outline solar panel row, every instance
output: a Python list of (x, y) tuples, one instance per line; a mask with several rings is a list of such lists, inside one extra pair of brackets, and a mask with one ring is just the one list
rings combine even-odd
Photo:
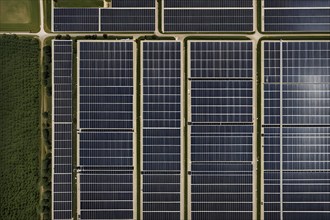
[(99, 9), (95, 8), (54, 8), (53, 15), (53, 31), (56, 32), (95, 32), (99, 31)]
[(267, 41), (263, 44), (264, 74), (264, 116), (263, 120), (264, 126), (264, 211), (265, 219), (273, 220), (288, 219), (298, 219), (302, 220), (317, 219), (330, 219), (330, 198), (329, 193), (330, 171), (330, 147), (330, 101), (330, 41)]
[(181, 205), (180, 191), (181, 185), (181, 131), (181, 43), (172, 41), (155, 41), (151, 42), (143, 42), (142, 58), (143, 62), (142, 68), (143, 74), (143, 176), (143, 220), (152, 220), (156, 219), (161, 220), (178, 220), (182, 219), (180, 215)]
[(183, 1), (163, 0), (163, 31), (166, 32), (249, 32), (253, 31), (253, 0), (244, 0), (226, 1), (222, 0), (218, 1), (208, 0), (197, 0)]
[[(53, 31), (56, 32), (154, 32), (155, 28), (155, 8), (150, 7), (130, 8), (123, 6), (119, 8), (54, 8), (53, 19)], [(120, 6), (122, 1), (118, 1), (116, 5)]]
[(79, 213), (80, 219), (133, 219), (133, 142), (134, 138), (133, 127), (133, 41), (78, 41), (79, 83), (79, 130), (78, 134), (79, 140), (79, 183), (80, 208)]
[[(330, 217), (328, 193), (329, 189), (330, 103), (330, 41), (307, 42), (267, 41), (263, 44), (264, 76), (264, 104), (264, 201), (265, 219), (326, 219)], [(189, 41), (189, 54), (190, 138), (190, 165), (191, 219), (253, 219), (253, 213), (253, 117), (253, 60), (252, 43), (247, 41)], [(81, 219), (133, 219), (133, 68), (133, 41), (80, 41), (78, 45), (79, 81), (78, 89), (79, 107), (78, 135), (79, 139), (79, 215)], [(180, 42), (154, 41), (143, 43), (142, 57), (143, 83), (143, 219), (180, 219), (181, 153), (181, 48)], [(72, 97), (72, 41), (53, 40), (53, 75), (54, 91), (53, 120), (54, 172), (53, 179), (54, 219), (70, 219), (72, 215), (71, 195), (72, 187)]]
[[(236, 0), (232, 1), (220, 0), (184, 0), (179, 1), (169, 0), (164, 0), (162, 18), (163, 24), (162, 28), (164, 32), (251, 32), (254, 30), (253, 21), (253, 0)], [(53, 19), (53, 31), (56, 32), (155, 32), (155, 0), (145, 0), (141, 1), (125, 0), (112, 1), (112, 8), (54, 8)], [(329, 32), (330, 28), (330, 18), (329, 16), (330, 4), (328, 0), (319, 0), (315, 1), (305, 0), (284, 0), (280, 1), (269, 0), (265, 0), (262, 5), (263, 9), (263, 31), (270, 32)]]
[(330, 1), (326, 0), (312, 0), (314, 1), (306, 0), (264, 0), (264, 31), (273, 32), (330, 32)]
[(105, 10), (101, 10), (101, 31), (110, 32), (125, 32), (129, 31), (132, 32), (154, 32), (155, 28), (155, 9), (145, 8), (147, 9), (119, 9)]
[(150, 8), (155, 7), (155, 0), (137, 0), (139, 1), (133, 0), (112, 0), (112, 7), (152, 7)]
[(253, 113), (252, 109), (253, 89), (252, 77), (253, 73), (252, 42), (201, 41), (189, 41), (190, 107), (191, 114), (190, 121), (190, 165), (191, 177), (190, 181), (191, 203), (191, 220), (246, 219), (252, 220), (253, 216), (253, 142)]
[(205, 7), (252, 7), (253, 5), (253, 1), (249, 0), (233, 0), (229, 1), (225, 0), (179, 0), (181, 1), (173, 0), (164, 0), (164, 7), (178, 7), (182, 8), (189, 7), (198, 7), (196, 8)]
[(52, 133), (53, 139), (53, 168), (52, 185), (53, 211), (52, 215), (54, 220), (59, 219), (63, 220), (72, 218), (72, 41), (68, 41), (52, 40), (53, 60), (53, 116)]

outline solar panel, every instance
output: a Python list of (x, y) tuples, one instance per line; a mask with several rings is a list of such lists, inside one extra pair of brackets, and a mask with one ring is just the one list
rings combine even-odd
[(190, 59), (191, 99), (191, 115), (193, 122), (206, 122), (210, 123), (219, 122), (231, 123), (238, 122), (252, 122), (252, 67), (253, 63), (252, 56), (252, 43), (242, 42), (191, 42)]
[(52, 133), (53, 137), (53, 171), (52, 182), (53, 188), (52, 193), (53, 203), (52, 211), (53, 209), (53, 219), (72, 219), (72, 83), (71, 85), (72, 77), (72, 41), (68, 41), (52, 40), (53, 60), (53, 98), (54, 102), (52, 111), (53, 115)]
[(78, 41), (79, 84), (79, 88), (78, 92), (80, 113), (80, 128), (78, 132), (79, 148), (79, 203), (79, 213), (80, 219), (133, 219), (133, 126), (133, 41)]
[(80, 110), (79, 114), (80, 124), (80, 128), (103, 129), (132, 129), (133, 127), (133, 77), (133, 41), (101, 42), (79, 41), (80, 50), (79, 55), (79, 88)]
[(110, 32), (155, 32), (155, 8), (132, 9), (118, 8), (110, 8), (108, 9), (101, 9), (101, 31)]
[(329, 209), (330, 199), (329, 194), (330, 168), (329, 157), (330, 147), (330, 92), (330, 41), (267, 41), (263, 43), (264, 75), (264, 99), (264, 116), (263, 120), (264, 128), (264, 211), (265, 219), (273, 220), (280, 219), (298, 219), (302, 220), (313, 219), (330, 219), (330, 213)]
[(143, 42), (143, 65), (142, 69), (143, 73), (143, 176), (143, 220), (149, 220), (159, 219), (160, 220), (174, 219), (180, 220), (180, 206), (181, 152), (181, 43), (172, 41), (156, 41), (152, 42)]
[(208, 219), (212, 220), (221, 219), (238, 219), (236, 220), (247, 219), (252, 220), (253, 200), (253, 167), (252, 163), (253, 127), (251, 126), (238, 125), (234, 126), (230, 125), (226, 126), (212, 125), (195, 125), (191, 126), (191, 199), (192, 219), (197, 220)]
[(129, 0), (112, 1), (112, 8), (54, 8), (53, 15), (53, 31), (56, 32), (155, 32), (155, 1), (151, 0), (135, 1)]
[(53, 15), (53, 31), (56, 32), (99, 32), (99, 8), (54, 8)]
[(133, 137), (132, 132), (120, 132), (98, 131), (92, 132), (86, 131), (79, 134), (80, 144), (79, 148), (80, 152), (79, 156), (80, 162), (80, 166), (97, 167), (127, 167), (129, 170), (133, 165), (133, 158), (132, 147)]
[(312, 0), (314, 1), (306, 0), (265, 0), (263, 9), (264, 25), (264, 31), (275, 32), (330, 32), (330, 17), (329, 13), (330, 7), (330, 1), (326, 0)]
[(112, 170), (106, 171), (100, 171), (96, 170), (88, 171), (88, 170), (79, 174), (80, 182), (80, 219), (133, 219), (133, 172), (131, 171)]
[(117, 7), (155, 7), (155, 0), (137, 0), (139, 1), (133, 0), (112, 0), (112, 7), (116, 8)]
[(253, 31), (253, 0), (240, 0), (230, 1), (222, 0), (218, 1), (208, 0), (175, 1), (171, 0), (163, 0), (163, 31), (166, 32), (248, 32)]
[(189, 68), (190, 114), (190, 167), (191, 175), (190, 179), (191, 203), (191, 219), (196, 220), (209, 219), (207, 220), (228, 219), (238, 220), (247, 219), (253, 219), (253, 156), (253, 114), (252, 110), (253, 86), (252, 80), (253, 76), (252, 43), (247, 41), (243, 42), (234, 41), (230, 42), (220, 41), (189, 41), (189, 57), (188, 62)]

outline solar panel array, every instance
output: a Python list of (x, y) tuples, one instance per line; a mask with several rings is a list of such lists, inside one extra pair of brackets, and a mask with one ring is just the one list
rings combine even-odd
[(180, 208), (181, 158), (181, 64), (181, 42), (167, 41), (163, 42), (157, 41), (152, 42), (143, 42), (143, 145), (143, 220), (180, 220)]
[(166, 32), (249, 32), (253, 31), (253, 0), (216, 0), (218, 1), (210, 0), (163, 0), (163, 31)]
[(72, 41), (68, 41), (52, 40), (53, 54), (53, 122), (52, 126), (53, 136), (53, 177), (52, 181), (53, 185), (52, 197), (53, 199), (53, 220), (59, 219), (63, 220), (72, 218)]
[(101, 9), (101, 32), (124, 32), (128, 31), (135, 32), (154, 32), (155, 28), (155, 8), (131, 9), (122, 8), (122, 9), (116, 8), (118, 9), (112, 8), (114, 9)]
[(112, 0), (112, 7), (155, 7), (155, 0), (137, 0), (139, 1), (133, 0)]
[(190, 76), (190, 106), (191, 111), (190, 134), (191, 206), (191, 220), (216, 220), (220, 219), (243, 220), (247, 219), (252, 220), (253, 216), (253, 112), (253, 61), (252, 42), (198, 41), (191, 41), (189, 54)]
[(264, 0), (264, 31), (275, 32), (330, 32), (330, 0)]
[(56, 32), (95, 32), (99, 31), (99, 8), (54, 8), (53, 15), (53, 31)]
[(78, 43), (79, 51), (79, 106), (80, 110), (79, 117), (79, 167), (80, 171), (79, 175), (80, 183), (79, 187), (80, 207), (80, 219), (133, 219), (133, 98), (133, 41), (81, 41)]
[(264, 161), (264, 219), (271, 220), (289, 219), (296, 220), (308, 220), (313, 219), (324, 220), (330, 218), (330, 140), (330, 41), (325, 42), (317, 41), (265, 41), (263, 53), (264, 63)]
[(130, 0), (117, 0), (119, 1), (112, 0), (112, 8), (54, 8), (53, 27), (53, 32), (155, 32), (155, 1), (153, 0), (134, 1)]

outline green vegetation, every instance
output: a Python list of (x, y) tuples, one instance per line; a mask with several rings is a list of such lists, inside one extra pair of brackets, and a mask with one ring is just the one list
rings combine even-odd
[(142, 36), (138, 38), (138, 41), (149, 40), (175, 40), (175, 37), (167, 36), (162, 36), (160, 37), (156, 35), (145, 35), (147, 36)]
[(10, 32), (19, 31), (27, 31), (35, 33), (40, 30), (39, 13), (39, 0), (0, 0), (0, 31), (6, 31)]
[(52, 16), (51, 8), (52, 0), (45, 0), (43, 1), (44, 7), (44, 30), (47, 32), (51, 32), (51, 14)]
[(159, 4), (158, 11), (158, 31), (159, 33), (163, 33), (162, 26), (162, 0), (157, 0), (158, 6)]
[(40, 115), (39, 106), (39, 63), (39, 41), (35, 39), (26, 37), (18, 37), (14, 35), (2, 35), (0, 38), (0, 73), (1, 77), (0, 84), (0, 122), (0, 145), (1, 149), (0, 160), (0, 219), (8, 220), (29, 219), (38, 219), (38, 214), (37, 210), (39, 199), (39, 151), (40, 141), (39, 119)]
[(43, 76), (42, 80), (43, 84), (46, 88), (46, 92), (47, 96), (51, 96), (52, 94), (52, 90), (51, 73), (51, 60), (52, 62), (51, 53), (51, 46), (45, 46), (43, 49), (44, 54), (43, 55)]
[(103, 0), (54, 0), (56, 8), (57, 7), (103, 7)]
[(52, 165), (51, 160), (52, 156), (50, 152), (50, 150), (48, 150), (42, 161), (41, 166), (41, 183), (43, 190), (40, 202), (40, 211), (43, 215), (42, 219), (45, 220), (51, 220), (51, 175)]
[(52, 74), (52, 47), (48, 45), (43, 47), (43, 55), (42, 78), (42, 82), (43, 86), (41, 90), (41, 107), (43, 111), (41, 120), (42, 128), (41, 162), (41, 192), (39, 208), (40, 206), (40, 212), (42, 216), (42, 220), (51, 220), (51, 211), (52, 203), (51, 205), (52, 173), (52, 162), (51, 164), (52, 156), (52, 142), (51, 127), (52, 123), (51, 118), (51, 112), (50, 108), (51, 106), (52, 84), (51, 74)]

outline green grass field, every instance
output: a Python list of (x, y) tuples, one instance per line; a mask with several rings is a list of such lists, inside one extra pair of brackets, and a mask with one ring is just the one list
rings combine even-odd
[(102, 7), (103, 5), (103, 0), (57, 0), (57, 3), (54, 5), (57, 7)]
[(39, 7), (39, 0), (0, 0), (0, 31), (6, 31), (11, 32), (18, 31), (31, 32), (35, 33), (40, 30)]
[(39, 150), (40, 142), (39, 119), (40, 115), (39, 106), (39, 43), (36, 39), (28, 38), (19, 38), (15, 36), (5, 35), (1, 35), (0, 38), (0, 104), (0, 151), (1, 149), (0, 158), (0, 220), (38, 220), (38, 214), (37, 209), (39, 201)]

